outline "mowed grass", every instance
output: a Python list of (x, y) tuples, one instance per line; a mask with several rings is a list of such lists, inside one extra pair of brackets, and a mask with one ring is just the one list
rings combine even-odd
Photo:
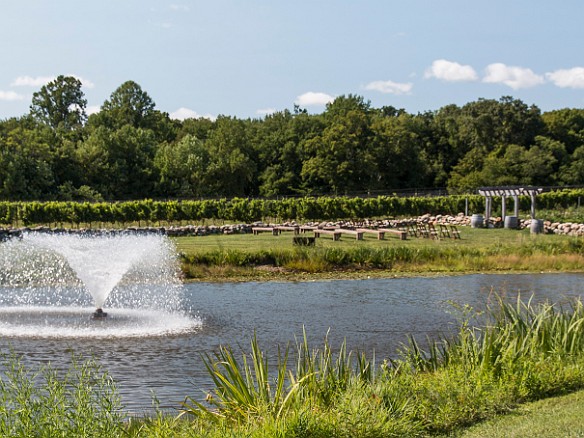
[(531, 235), (528, 229), (522, 231), (503, 229), (475, 229), (468, 227), (459, 227), (462, 239), (441, 238), (435, 239), (411, 237), (403, 241), (391, 235), (380, 241), (373, 235), (365, 233), (363, 241), (357, 241), (352, 235), (342, 235), (340, 241), (334, 241), (330, 235), (318, 238), (314, 247), (300, 247), (292, 245), (293, 235), (289, 232), (274, 237), (271, 233), (220, 235), (175, 238), (175, 242), (183, 260), (183, 270), (188, 278), (214, 279), (284, 277), (307, 274), (326, 275), (374, 275), (401, 274), (530, 271), (580, 271), (584, 265), (584, 239), (580, 237), (549, 235)]
[(584, 390), (568, 395), (541, 400), (523, 405), (517, 408), (513, 413), (499, 416), (483, 423), (476, 425), (466, 430), (448, 435), (449, 437), (468, 438), (500, 437), (513, 438), (528, 438), (537, 437), (556, 438), (579, 437), (584, 436), (584, 395)]
[[(384, 248), (388, 246), (429, 247), (478, 247), (519, 246), (536, 241), (543, 243), (553, 243), (564, 240), (575, 240), (573, 237), (550, 235), (530, 235), (529, 230), (489, 229), (478, 229), (467, 227), (459, 227), (462, 238), (458, 239), (447, 238), (435, 239), (408, 236), (407, 240), (400, 240), (392, 235), (382, 240), (378, 240), (374, 234), (365, 234), (362, 241), (357, 241), (354, 236), (342, 234), (340, 241), (335, 241), (328, 235), (316, 239), (316, 248), (350, 248), (361, 247)], [(208, 252), (218, 250), (238, 250), (248, 252), (270, 249), (292, 249), (297, 248), (292, 244), (293, 236), (292, 232), (285, 232), (276, 237), (269, 233), (262, 233), (258, 235), (246, 234), (233, 234), (229, 235), (221, 234), (205, 236), (187, 237), (179, 237), (174, 239), (177, 245), (178, 250), (188, 254)], [(300, 234), (300, 236), (312, 237), (313, 233)]]

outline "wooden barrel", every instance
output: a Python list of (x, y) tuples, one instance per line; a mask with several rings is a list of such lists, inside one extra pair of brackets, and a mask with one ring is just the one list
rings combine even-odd
[(543, 220), (537, 219), (532, 219), (531, 222), (530, 226), (530, 230), (531, 234), (538, 234), (543, 233), (544, 229), (543, 224)]
[(483, 215), (479, 214), (473, 214), (471, 217), (471, 227), (474, 228), (482, 228), (484, 224), (484, 220)]
[(506, 216), (505, 219), (504, 224), (504, 228), (511, 229), (517, 229), (518, 227), (518, 220), (517, 216)]

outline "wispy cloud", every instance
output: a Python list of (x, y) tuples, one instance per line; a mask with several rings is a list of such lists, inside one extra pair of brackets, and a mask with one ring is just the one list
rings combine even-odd
[(25, 97), (13, 91), (4, 91), (0, 90), (0, 101), (14, 101), (23, 100)]
[(211, 114), (202, 115), (191, 109), (183, 107), (181, 107), (169, 114), (170, 118), (177, 120), (184, 120), (192, 118), (206, 118), (213, 121), (216, 119), (216, 116), (210, 115)]
[(260, 109), (256, 110), (256, 114), (259, 115), (269, 115), (274, 113), (278, 111), (274, 108), (266, 108), (264, 109)]
[(89, 115), (98, 113), (101, 109), (100, 106), (95, 105), (91, 105), (91, 106), (86, 107), (86, 113), (89, 117)]
[(465, 82), (478, 80), (478, 75), (472, 66), (468, 65), (464, 65), (443, 59), (434, 60), (432, 64), (426, 71), (424, 77), (427, 78), (434, 78), (450, 82)]
[[(34, 77), (26, 75), (17, 77), (11, 84), (11, 86), (16, 87), (41, 87), (56, 79), (57, 76), (40, 76)], [(87, 88), (91, 89), (95, 87), (95, 84), (91, 81), (80, 76), (73, 74), (69, 74), (64, 76), (70, 76), (75, 78), (82, 82), (82, 85)]]
[(35, 77), (27, 76), (18, 76), (11, 84), (11, 86), (20, 87), (22, 86), (27, 87), (40, 87), (45, 85), (56, 78), (53, 76), (39, 76)]
[(546, 78), (557, 86), (561, 88), (584, 88), (584, 67), (576, 67), (569, 69), (560, 69), (546, 74)]
[(410, 93), (413, 87), (413, 83), (410, 82), (406, 83), (399, 83), (390, 80), (386, 81), (373, 81), (364, 86), (365, 90), (377, 91), (386, 94), (402, 95)]
[(75, 75), (70, 75), (81, 81), (83, 86), (89, 89), (93, 89), (95, 86), (95, 84), (91, 81), (85, 78)]
[(528, 88), (545, 83), (544, 76), (538, 75), (528, 68), (513, 66), (508, 66), (502, 63), (494, 63), (487, 66), (485, 77), (483, 78), (483, 82), (488, 83), (501, 83), (506, 85), (515, 90), (523, 88)]
[(331, 102), (334, 100), (334, 96), (321, 92), (307, 92), (298, 96), (295, 101), (296, 104), (302, 106), (321, 106)]

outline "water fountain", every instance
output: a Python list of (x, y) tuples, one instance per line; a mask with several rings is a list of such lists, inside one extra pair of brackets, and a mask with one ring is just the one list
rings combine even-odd
[[(183, 287), (178, 276), (176, 252), (167, 237), (159, 234), (121, 233), (86, 234), (51, 234), (30, 232), (0, 244), (0, 336), (53, 338), (157, 336), (192, 332), (200, 326), (201, 322), (184, 309), (181, 300)], [(107, 312), (102, 311), (107, 305)]]

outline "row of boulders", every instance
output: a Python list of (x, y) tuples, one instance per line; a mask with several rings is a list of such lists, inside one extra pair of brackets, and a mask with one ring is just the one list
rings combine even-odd
[[(119, 230), (106, 229), (68, 228), (54, 228), (44, 227), (8, 229), (0, 229), (0, 240), (20, 235), (24, 232), (39, 232), (73, 234), (93, 234), (100, 235), (132, 232), (147, 233), (159, 233), (174, 237), (183, 236), (201, 236), (223, 234), (242, 234), (251, 233), (253, 227), (267, 227), (279, 225), (288, 226), (296, 226), (305, 225), (323, 228), (402, 228), (414, 223), (423, 223), (446, 224), (457, 226), (471, 226), (472, 217), (460, 213), (456, 215), (436, 215), (426, 214), (418, 217), (403, 219), (368, 219), (357, 221), (329, 221), (300, 223), (293, 221), (277, 224), (258, 222), (251, 224), (205, 225), (195, 225), (160, 227), (127, 228)], [(584, 236), (584, 224), (543, 221), (543, 233), (558, 234), (576, 236)], [(503, 228), (505, 224), (501, 217), (491, 217), (486, 225), (490, 228)], [(517, 229), (530, 228), (532, 223), (531, 219), (517, 219)]]

